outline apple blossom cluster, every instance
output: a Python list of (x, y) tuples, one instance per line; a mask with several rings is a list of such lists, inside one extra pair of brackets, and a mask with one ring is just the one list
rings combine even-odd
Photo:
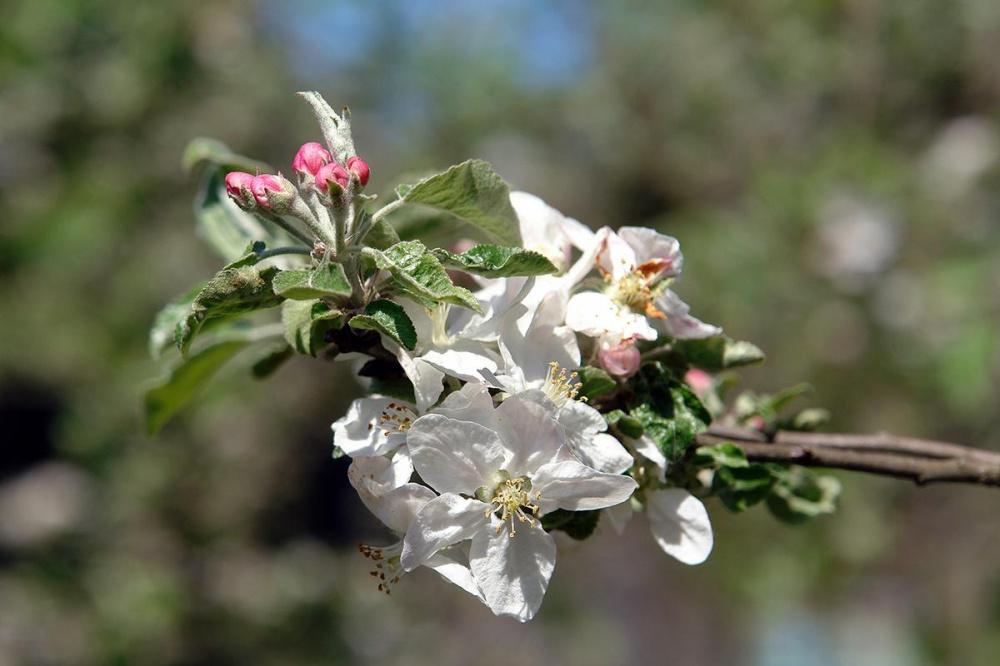
[[(146, 395), (147, 424), (154, 433), (193, 397), (197, 386), (235, 356), (253, 353), (252, 376), (265, 378), (295, 354), (348, 363), (357, 376), (356, 398), (332, 426), (334, 455), (350, 457), (347, 476), (365, 507), (396, 536), (391, 546), (363, 545), (379, 590), (388, 593), (406, 573), (426, 566), (477, 598), (496, 614), (527, 621), (538, 612), (555, 567), (558, 539), (586, 539), (600, 525), (620, 534), (635, 512), (644, 515), (654, 542), (664, 553), (688, 565), (705, 561), (714, 543), (704, 497), (716, 496), (733, 512), (765, 500), (773, 512), (793, 518), (827, 512), (836, 491), (783, 466), (750, 464), (735, 445), (698, 446), (697, 438), (714, 418), (742, 425), (777, 412), (766, 396), (750, 396), (728, 411), (720, 400), (724, 384), (709, 373), (760, 360), (760, 351), (693, 317), (674, 289), (684, 264), (678, 240), (652, 229), (634, 226), (590, 228), (525, 192), (512, 192), (487, 163), (473, 159), (416, 182), (399, 184), (386, 198), (364, 193), (371, 169), (355, 152), (348, 113), (336, 114), (317, 93), (302, 93), (316, 114), (325, 143), (304, 143), (290, 162), (297, 183), (212, 141), (202, 140), (189, 148), (188, 165), (200, 173), (199, 231), (228, 262), (215, 276), (162, 309), (151, 332), (150, 349), (159, 358), (175, 345), (181, 357)], [(446, 248), (425, 246), (428, 237), (449, 239)]]

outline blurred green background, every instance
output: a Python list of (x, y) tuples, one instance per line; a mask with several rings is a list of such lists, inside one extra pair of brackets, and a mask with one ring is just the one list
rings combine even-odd
[(511, 182), (591, 225), (652, 224), (680, 239), (688, 261), (678, 289), (697, 315), (768, 351), (766, 366), (744, 373), (746, 385), (763, 391), (806, 380), (818, 387), (810, 400), (833, 410), (835, 430), (893, 431), (989, 446), (1000, 441), (998, 404), (1000, 292), (1000, 4), (992, 0), (572, 2), (387, 0), (369, 3), (79, 0), (4, 3), (0, 45), (0, 665), (17, 664), (634, 664), (790, 666), (994, 665), (1000, 662), (1000, 493), (980, 488), (930, 487), (845, 475), (841, 513), (795, 529), (777, 523), (761, 508), (734, 517), (712, 502), (717, 548), (707, 564), (691, 570), (660, 554), (640, 521), (621, 540), (605, 533), (563, 552), (541, 615), (527, 627), (496, 618), (472, 599), (424, 570), (404, 579), (390, 599), (376, 592), (355, 544), (389, 542), (344, 482), (345, 461), (331, 461), (329, 427), (358, 389), (339, 366), (297, 359), (266, 384), (250, 384), (239, 368), (218, 381), (231, 390), (188, 411), (154, 440), (142, 435), (139, 406), (143, 382), (160, 372), (146, 355), (146, 332), (158, 307), (220, 264), (193, 235), (193, 184), (179, 167), (183, 148), (194, 136), (215, 136), (243, 153), (285, 166), (299, 144), (319, 134), (296, 90), (315, 89), (353, 110), (359, 150), (372, 166), (376, 189), (399, 172), (441, 167), (471, 156), (486, 158)]

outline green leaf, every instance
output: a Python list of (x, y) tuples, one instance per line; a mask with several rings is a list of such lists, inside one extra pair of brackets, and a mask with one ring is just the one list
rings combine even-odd
[(386, 249), (399, 242), (400, 238), (394, 227), (384, 220), (379, 220), (372, 223), (371, 227), (365, 235), (362, 241), (363, 245), (370, 246), (379, 249)]
[(742, 341), (736, 341), (726, 336), (715, 336), (709, 338), (693, 340), (677, 340), (672, 345), (672, 349), (683, 357), (690, 365), (710, 371), (715, 371), (758, 363), (764, 360), (765, 356), (761, 350), (750, 342)]
[(352, 290), (342, 266), (333, 262), (313, 268), (307, 269), (282, 271), (275, 276), (273, 282), (274, 293), (285, 298), (296, 300), (311, 300), (319, 298), (343, 298), (351, 296)]
[(191, 172), (206, 167), (225, 171), (242, 171), (250, 173), (269, 173), (274, 171), (268, 164), (235, 153), (223, 143), (214, 139), (201, 137), (192, 140), (185, 149), (182, 159), (183, 166), (186, 171)]
[(767, 466), (756, 463), (741, 467), (722, 467), (716, 470), (713, 476), (712, 489), (728, 510), (735, 512), (741, 512), (758, 503), (768, 497), (775, 483), (775, 479)]
[(362, 253), (373, 261), (378, 268), (389, 272), (396, 287), (406, 294), (429, 308), (440, 302), (462, 305), (479, 313), (483, 311), (475, 296), (468, 290), (453, 284), (439, 261), (418, 241), (403, 241), (383, 251), (369, 247), (363, 248)]
[(542, 526), (546, 531), (559, 530), (563, 531), (572, 538), (578, 540), (583, 540), (591, 536), (595, 530), (598, 523), (600, 514), (600, 510), (576, 511), (568, 511), (561, 508), (542, 516)]
[(182, 353), (187, 353), (194, 338), (206, 323), (212, 320), (229, 319), (258, 310), (277, 306), (284, 300), (272, 292), (272, 281), (278, 270), (272, 266), (261, 270), (254, 266), (242, 266), (238, 268), (227, 268), (222, 270), (205, 285), (192, 302), (187, 314), (177, 325), (175, 332), (175, 342)]
[(184, 295), (172, 301), (166, 305), (157, 313), (149, 335), (149, 353), (154, 360), (159, 360), (166, 349), (174, 346), (174, 339), (176, 328), (181, 321), (185, 319), (190, 311), (192, 303), (205, 285), (199, 285)]
[(629, 414), (641, 423), (645, 434), (653, 438), (669, 461), (676, 461), (682, 458), (686, 450), (695, 440), (697, 434), (705, 431), (711, 421), (711, 415), (690, 388), (674, 379), (661, 363), (645, 364), (631, 381), (637, 404), (631, 408)]
[(343, 324), (343, 313), (320, 300), (304, 301), (288, 300), (283, 303), (281, 316), (285, 331), (285, 339), (294, 350), (300, 353), (315, 356), (318, 351), (327, 344), (325, 338), (327, 331), (341, 328)]
[(371, 394), (378, 394), (412, 403), (416, 403), (414, 387), (409, 379), (404, 377), (400, 378), (373, 378), (371, 383), (370, 390)]
[(641, 422), (637, 419), (626, 414), (620, 409), (615, 409), (603, 414), (608, 427), (614, 427), (623, 435), (634, 439), (638, 439), (644, 435), (644, 429)]
[(827, 424), (831, 417), (830, 412), (823, 408), (809, 408), (801, 411), (787, 425), (789, 429), (800, 431), (815, 431)]
[(835, 513), (842, 486), (837, 478), (826, 475), (819, 475), (807, 469), (799, 467), (785, 469), (774, 465), (772, 472), (777, 478), (771, 493), (767, 498), (767, 505), (772, 514), (786, 522), (798, 524), (819, 516)]
[(481, 160), (469, 160), (450, 168), (444, 172), (422, 180), (411, 187), (403, 186), (396, 189), (404, 203), (428, 208), (456, 221), (468, 224), (484, 232), (490, 240), (509, 246), (518, 246), (522, 244), (517, 216), (510, 202), (508, 186), (489, 164)]
[(618, 384), (608, 373), (601, 369), (591, 366), (584, 366), (575, 371), (581, 386), (578, 395), (580, 397), (592, 401), (613, 391), (618, 388)]
[(520, 248), (484, 244), (480, 244), (458, 255), (443, 249), (435, 249), (434, 254), (444, 266), (491, 278), (523, 276), (535, 276), (555, 273), (558, 269), (545, 257), (540, 253)]
[(168, 376), (145, 394), (144, 406), (147, 430), (150, 435), (156, 434), (195, 394), (199, 387), (206, 381), (224, 364), (248, 345), (249, 341), (239, 340), (230, 340), (215, 343), (180, 361), (170, 372)]
[(718, 467), (741, 468), (749, 467), (749, 463), (743, 450), (731, 442), (724, 442), (716, 445), (699, 447), (696, 451), (695, 463), (699, 465)]
[(283, 344), (278, 347), (273, 349), (256, 361), (251, 367), (251, 372), (254, 378), (259, 379), (267, 378), (275, 372), (286, 362), (293, 356), (295, 352), (291, 346), (287, 344)]
[(373, 330), (386, 335), (408, 350), (414, 350), (417, 340), (417, 334), (412, 322), (402, 306), (389, 300), (382, 299), (373, 301), (366, 306), (365, 313), (354, 316), (348, 323), (352, 328), (359, 329)]

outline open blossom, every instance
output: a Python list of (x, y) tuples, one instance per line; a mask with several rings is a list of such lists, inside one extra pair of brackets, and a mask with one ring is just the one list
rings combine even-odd
[(424, 505), (406, 532), (401, 558), (404, 569), (410, 571), (450, 546), (471, 540), (469, 556), (473, 576), (493, 613), (527, 621), (538, 611), (555, 565), (555, 541), (541, 526), (540, 518), (555, 509), (594, 510), (623, 503), (637, 486), (631, 477), (597, 472), (574, 459), (568, 452), (561, 429), (540, 405), (512, 396), (494, 410), (478, 399), (450, 416), (432, 414), (419, 418), (407, 435), (415, 471), (441, 495)]
[(721, 333), (721, 329), (704, 323), (689, 315), (689, 307), (668, 288), (669, 280), (680, 275), (683, 260), (677, 240), (646, 228), (623, 227), (617, 233), (607, 228), (600, 229), (596, 238), (595, 266), (603, 277), (606, 285), (603, 291), (583, 291), (572, 296), (567, 306), (566, 324), (578, 332), (613, 344), (626, 340), (655, 340), (661, 332), (671, 337), (681, 339), (709, 337)]
[[(403, 536), (420, 510), (436, 496), (430, 488), (408, 481), (413, 468), (407, 472), (384, 456), (355, 458), (348, 470), (348, 478), (362, 502), (378, 519), (397, 535)], [(421, 564), (439, 573), (442, 577), (481, 599), (482, 595), (472, 576), (468, 563), (468, 550), (459, 546), (440, 550)], [(400, 556), (403, 546), (402, 540), (384, 547), (363, 545), (358, 549), (373, 562), (374, 568), (371, 573), (378, 581), (378, 589), (388, 594), (391, 588), (406, 572), (400, 564)]]
[(711, 524), (706, 508), (700, 500), (685, 489), (673, 487), (661, 487), (664, 482), (667, 462), (655, 442), (647, 436), (629, 442), (637, 453), (648, 461), (648, 466), (654, 470), (650, 480), (651, 486), (641, 489), (632, 501), (610, 508), (604, 512), (615, 531), (621, 534), (634, 514), (639, 510), (645, 514), (654, 540), (665, 553), (686, 564), (695, 565), (704, 562), (712, 551), (714, 542)]
[(417, 407), (405, 401), (374, 395), (357, 399), (352, 402), (345, 415), (333, 423), (334, 443), (345, 454), (352, 457), (366, 457), (387, 455), (406, 443), (406, 433), (418, 416)]

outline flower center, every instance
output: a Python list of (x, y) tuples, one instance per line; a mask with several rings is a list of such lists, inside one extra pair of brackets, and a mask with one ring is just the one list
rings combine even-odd
[(362, 555), (374, 562), (374, 569), (368, 573), (378, 581), (377, 590), (390, 596), (390, 587), (397, 583), (405, 572), (401, 567), (400, 556), (402, 549), (402, 541), (393, 545), (385, 547), (377, 547), (361, 544), (358, 547)]
[(405, 433), (412, 425), (417, 415), (411, 408), (403, 404), (395, 402), (389, 402), (378, 418), (379, 427), (388, 435)]
[(562, 407), (571, 400), (575, 399), (579, 391), (582, 387), (582, 383), (578, 381), (578, 376), (576, 372), (571, 373), (554, 361), (549, 364), (546, 377), (541, 388), (542, 392), (558, 407)]
[(531, 481), (526, 477), (511, 478), (502, 472), (507, 477), (500, 481), (492, 491), (492, 496), (486, 501), (491, 505), (486, 513), (487, 517), (492, 513), (497, 514), (501, 521), (497, 528), (498, 534), (505, 526), (509, 527), (509, 537), (513, 538), (516, 534), (515, 519), (521, 523), (527, 523), (530, 527), (535, 525), (540, 508), (537, 503), (541, 494), (537, 491), (531, 494)]
[(632, 271), (621, 278), (610, 286), (608, 294), (611, 299), (623, 306), (638, 312), (645, 312), (652, 302), (654, 296), (648, 281), (644, 275), (637, 271)]

